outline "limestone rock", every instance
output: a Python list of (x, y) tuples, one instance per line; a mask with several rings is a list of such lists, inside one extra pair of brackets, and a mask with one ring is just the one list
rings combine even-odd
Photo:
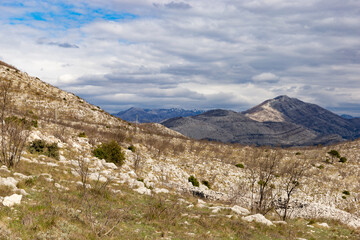
[(283, 225), (287, 225), (287, 222), (285, 221), (273, 221), (274, 224)]
[(153, 192), (157, 194), (160, 193), (169, 193), (169, 190), (162, 188), (155, 188), (154, 187)]
[(9, 187), (15, 189), (17, 189), (16, 184), (17, 186), (18, 181), (12, 177), (10, 177), (4, 178), (0, 177), (0, 185), (8, 186)]
[(325, 228), (330, 228), (330, 226), (326, 223), (317, 223), (317, 225)]
[(231, 210), (239, 215), (244, 215), (242, 216), (246, 215), (249, 215), (250, 213), (250, 211), (237, 205), (233, 205), (235, 206), (231, 207)]
[(11, 207), (15, 205), (16, 204), (20, 204), (22, 199), (22, 195), (14, 194), (13, 195), (5, 197), (3, 201), (3, 205), (9, 207)]
[(268, 226), (272, 226), (274, 225), (271, 221), (267, 219), (261, 214), (254, 214), (256, 215), (251, 215), (246, 217), (242, 217), (242, 220), (249, 222), (253, 222), (254, 221), (258, 223), (264, 224)]
[(147, 195), (151, 195), (151, 190), (145, 187), (141, 187), (133, 190), (137, 192), (138, 192), (138, 193)]

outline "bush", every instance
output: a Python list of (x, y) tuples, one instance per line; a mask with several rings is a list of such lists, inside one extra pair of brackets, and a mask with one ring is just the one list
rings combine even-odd
[(47, 145), (47, 151), (46, 155), (49, 157), (56, 159), (60, 158), (59, 157), (59, 148), (57, 144), (58, 143), (53, 143), (49, 145)]
[(43, 155), (56, 159), (60, 158), (59, 157), (59, 148), (57, 144), (57, 143), (48, 144), (43, 140), (35, 140), (30, 144), (29, 149), (28, 147), (30, 153), (34, 154), (36, 153), (41, 154), (45, 154)]
[(136, 147), (132, 145), (128, 147), (128, 150), (132, 150), (130, 151), (134, 152), (136, 151)]
[(240, 168), (244, 168), (244, 165), (240, 163), (239, 163), (235, 165), (236, 167)]
[(339, 160), (339, 162), (343, 163), (347, 162), (347, 158), (345, 157), (341, 157)]
[(104, 143), (99, 146), (94, 150), (93, 151), (94, 156), (100, 159), (105, 159), (105, 161), (110, 162), (112, 162), (120, 166), (124, 163), (125, 158), (124, 154), (121, 150), (121, 148), (115, 140), (111, 141), (106, 143)]
[(210, 183), (206, 180), (203, 180), (202, 183), (204, 185), (210, 189), (211, 189)]
[(345, 189), (342, 193), (345, 195), (350, 195), (350, 192), (346, 190)]
[(34, 141), (30, 144), (29, 149), (30, 153), (34, 154), (35, 153), (44, 153), (45, 151), (46, 146), (46, 142), (42, 140), (36, 140)]
[(188, 181), (192, 183), (193, 186), (199, 187), (199, 183), (197, 179), (193, 176), (191, 175), (188, 179)]
[(85, 132), (80, 132), (78, 135), (78, 137), (85, 138), (86, 136)]
[(340, 158), (340, 156), (339, 152), (335, 150), (332, 150), (327, 153), (332, 157)]
[(31, 122), (31, 126), (36, 127), (34, 128), (38, 128), (38, 121), (36, 120), (32, 120)]

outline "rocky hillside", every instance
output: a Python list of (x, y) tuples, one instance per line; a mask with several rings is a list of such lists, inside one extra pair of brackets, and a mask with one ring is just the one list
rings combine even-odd
[[(358, 180), (360, 165), (359, 140), (326, 147), (293, 149), (257, 148), (253, 147), (192, 140), (158, 124), (131, 124), (116, 118), (70, 93), (65, 92), (17, 70), (0, 65), (2, 81), (6, 78), (13, 83), (10, 94), (13, 103), (5, 119), (25, 118), (18, 123), (32, 120), (32, 127), (23, 130), (29, 134), (18, 165), (9, 168), (5, 163), (0, 168), (0, 239), (211, 239), (359, 239), (360, 217), (359, 192), (360, 184)], [(103, 149), (114, 142), (121, 147), (121, 161), (115, 163), (101, 158), (95, 149)], [(295, 187), (286, 205), (287, 186)], [(212, 112), (219, 117), (230, 113)], [(262, 191), (264, 201), (258, 202)], [(265, 184), (264, 174), (270, 178)], [(288, 211), (284, 221), (284, 209)]]
[(331, 112), (316, 105), (303, 102), (299, 100), (285, 96), (281, 96), (274, 99), (268, 100), (261, 104), (242, 113), (225, 110), (212, 110), (196, 116), (183, 118), (175, 118), (162, 122), (163, 125), (181, 133), (191, 138), (213, 140), (228, 143), (253, 144), (263, 146), (308, 146), (322, 144), (330, 144), (339, 142), (350, 139), (355, 139), (359, 137), (360, 127), (356, 119), (347, 120)]
[(194, 116), (202, 113), (205, 111), (199, 110), (187, 110), (175, 108), (167, 109), (152, 109), (134, 108), (134, 107), (127, 110), (119, 112), (115, 114), (111, 114), (113, 115), (127, 121), (133, 122), (144, 123), (159, 123), (163, 121), (171, 118), (180, 117)]

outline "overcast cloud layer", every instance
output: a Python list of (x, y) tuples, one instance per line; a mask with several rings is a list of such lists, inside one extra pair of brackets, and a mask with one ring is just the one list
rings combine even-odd
[(200, 109), (225, 108), (241, 111), (272, 97), (284, 94), (317, 104), (337, 112), (360, 116), (360, 1), (356, 0), (242, 0), (237, 1), (223, 0), (107, 0), (48, 1), (44, 0), (10, 1), (0, 1), (0, 59), (48, 82), (78, 95), (110, 112), (116, 112), (133, 106), (151, 108), (179, 107), (189, 109), (196, 108)]

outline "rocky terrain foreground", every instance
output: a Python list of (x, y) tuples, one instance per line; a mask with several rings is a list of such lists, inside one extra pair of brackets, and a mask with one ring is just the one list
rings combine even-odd
[[(0, 169), (0, 235), (2, 239), (244, 239), (359, 239), (360, 219), (359, 191), (360, 149), (360, 140), (324, 147), (283, 149), (265, 148), (192, 140), (159, 124), (132, 124), (114, 117), (70, 93), (65, 92), (8, 66), (0, 66), (1, 81), (11, 81), (11, 106), (6, 112), (7, 120), (25, 118), (19, 122), (32, 122), (31, 127), (24, 130), (28, 135), (18, 162), (15, 166), (8, 166), (3, 160)], [(122, 148), (123, 160), (116, 163), (97, 158), (94, 150), (113, 140)], [(288, 199), (289, 186), (294, 188)], [(2, 140), (9, 137), (2, 135)]]

